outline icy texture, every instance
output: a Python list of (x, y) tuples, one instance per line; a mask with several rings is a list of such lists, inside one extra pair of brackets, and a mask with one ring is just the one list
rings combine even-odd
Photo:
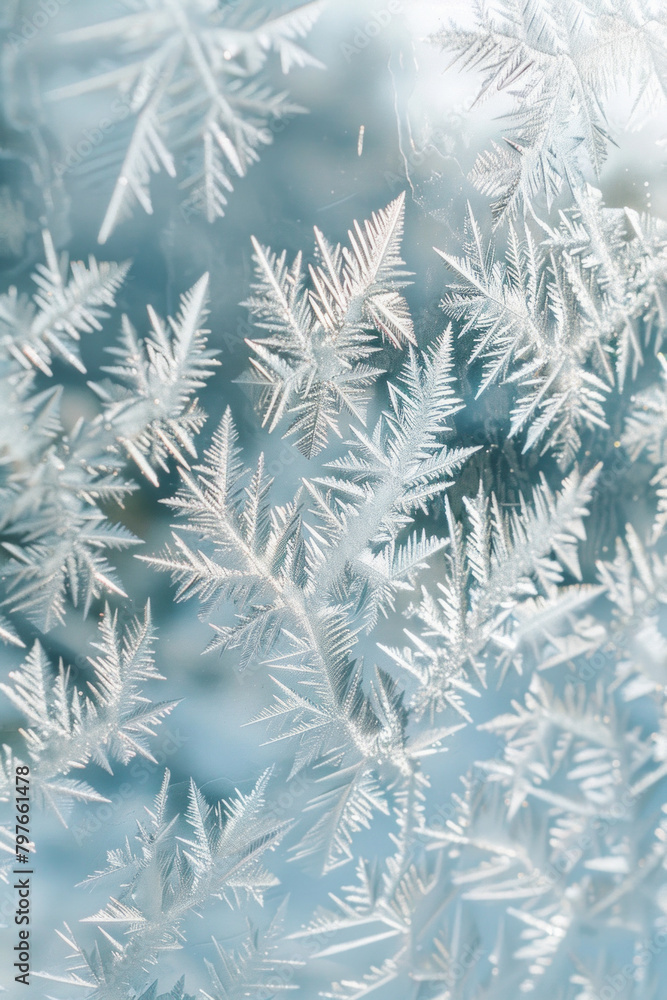
[[(47, 921), (36, 912), (31, 990), (61, 1000), (266, 1000), (286, 994), (349, 1000), (498, 1000), (527, 994), (557, 1000), (661, 1000), (667, 975), (667, 365), (661, 353), (667, 317), (667, 232), (659, 174), (667, 81), (667, 18), (660, 2), (522, 0), (440, 5), (423, 41), (430, 5), (260, 4), (245, 0), (127, 0), (97, 5), (17, 2), (2, 58), (9, 146), (0, 190), (8, 290), (0, 298), (0, 493), (3, 727), (0, 798), (11, 806), (15, 764), (29, 762), (40, 892), (55, 886)], [(128, 112), (81, 170), (63, 174), (68, 134), (56, 109), (66, 105), (84, 117), (108, 89)], [(465, 96), (458, 108), (419, 101), (421, 70)], [(295, 67), (312, 116), (282, 133), (300, 106), (275, 85)], [(410, 127), (418, 111), (437, 155), (430, 175)], [(98, 237), (121, 263), (75, 256)], [(108, 177), (113, 174), (91, 212), (83, 176)], [(495, 91), (506, 120), (489, 124), (479, 100)], [(275, 136), (227, 211), (227, 194)], [(8, 861), (14, 854), (11, 807), (0, 843)], [(120, 227), (138, 203), (151, 216)], [(182, 196), (156, 173), (179, 178)], [(314, 260), (303, 261), (314, 228)], [(72, 888), (85, 880), (93, 902)], [(444, 76), (443, 48), (455, 57)]]

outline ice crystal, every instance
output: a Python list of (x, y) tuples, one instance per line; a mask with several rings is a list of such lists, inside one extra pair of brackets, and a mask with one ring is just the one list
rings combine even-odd
[(56, 352), (77, 369), (84, 370), (78, 354), (67, 345), (67, 337), (77, 342), (81, 331), (99, 330), (106, 314), (98, 306), (113, 304), (113, 292), (128, 269), (111, 264), (73, 265), (72, 281), (64, 283), (65, 262), (57, 263), (48, 234), (45, 243), (48, 264), (34, 276), (40, 288), (33, 306), (10, 292), (1, 303), (6, 334), (3, 350), (4, 407), (20, 417), (17, 433), (10, 433), (6, 422), (2, 440), (5, 487), (1, 519), (11, 560), (4, 569), (10, 595), (5, 602), (14, 610), (27, 611), (47, 627), (63, 618), (67, 590), (74, 604), (86, 608), (102, 593), (121, 595), (125, 593), (104, 554), (106, 550), (122, 549), (138, 541), (122, 524), (112, 522), (104, 507), (111, 502), (121, 503), (137, 486), (125, 473), (124, 453), (152, 483), (157, 484), (155, 466), (165, 469), (167, 456), (187, 465), (184, 452), (195, 455), (192, 437), (205, 420), (191, 396), (217, 364), (205, 349), (204, 321), (207, 283), (205, 276), (190, 293), (183, 296), (179, 315), (167, 328), (149, 307), (153, 335), (140, 342), (127, 318), (123, 319), (123, 346), (114, 350), (122, 364), (110, 369), (116, 380), (93, 386), (105, 409), (91, 422), (81, 417), (68, 433), (61, 422), (61, 387), (35, 392), (30, 377), (21, 373), (32, 364), (49, 376), (51, 353)]
[[(93, 762), (111, 772), (111, 759), (126, 765), (136, 754), (152, 760), (147, 738), (154, 735), (153, 728), (176, 707), (174, 702), (153, 703), (142, 692), (140, 683), (165, 679), (155, 670), (153, 655), (155, 636), (147, 606), (142, 620), (137, 619), (124, 629), (119, 628), (118, 615), (107, 609), (100, 625), (100, 642), (95, 645), (102, 655), (89, 661), (93, 669), (93, 680), (87, 682), (87, 694), (77, 688), (70, 678), (70, 671), (61, 660), (55, 677), (40, 642), (36, 642), (20, 670), (9, 675), (13, 685), (0, 684), (0, 691), (29, 719), (30, 727), (21, 731), (25, 746), (22, 752), (30, 763), (33, 789), (58, 811), (58, 801), (69, 798), (87, 801), (106, 801), (88, 783), (67, 777), (71, 772)], [(15, 763), (22, 762), (14, 755)]]
[(279, 257), (253, 240), (256, 274), (255, 295), (246, 302), (257, 325), (268, 330), (271, 336), (247, 342), (253, 353), (250, 383), (261, 387), (260, 405), (265, 423), (273, 431), (286, 414), (293, 418), (287, 433), (295, 436), (299, 447), (309, 458), (326, 446), (329, 429), (338, 432), (336, 417), (343, 408), (363, 420), (359, 405), (382, 370), (365, 363), (379, 350), (373, 334), (378, 333), (396, 347), (415, 342), (413, 328), (405, 300), (399, 294), (407, 276), (400, 253), (404, 213), (404, 195), (361, 226), (355, 222), (355, 231), (349, 233), (350, 248), (332, 247), (317, 228), (315, 232), (319, 264), (309, 269), (313, 288), (306, 290), (300, 254), (288, 269), (284, 253)]
[(631, 122), (635, 126), (662, 109), (667, 93), (663, 62), (667, 28), (663, 9), (647, 0), (637, 2), (589, 0), (505, 0), (496, 6), (482, 0), (475, 4), (476, 24), (471, 30), (452, 25), (439, 33), (435, 38), (462, 66), (482, 70), (483, 78), (476, 97), (478, 101), (495, 91), (508, 91), (514, 104), (510, 127), (500, 142), (478, 156), (470, 178), (482, 192), (496, 199), (492, 209), (497, 222), (515, 214), (520, 207), (528, 208), (537, 195), (544, 194), (550, 206), (565, 181), (574, 188), (580, 185), (587, 167), (598, 177), (612, 141), (607, 120), (607, 109), (623, 84), (631, 90), (633, 99)]
[[(320, 65), (300, 44), (315, 22), (323, 6), (319, 0), (297, 5), (292, 10), (259, 13), (251, 2), (219, 5), (215, 0), (142, 0), (122, 16), (57, 33), (53, 43), (79, 61), (101, 44), (115, 56), (115, 68), (51, 90), (47, 96), (49, 102), (70, 100), (102, 90), (113, 88), (131, 120), (131, 129), (110, 201), (99, 231), (99, 242), (105, 243), (119, 222), (128, 217), (137, 203), (150, 214), (154, 211), (150, 192), (152, 175), (162, 171), (180, 180), (180, 187), (187, 192), (184, 210), (204, 214), (210, 222), (223, 215), (232, 186), (259, 157), (259, 150), (272, 141), (272, 123), (304, 111), (262, 77), (271, 56), (277, 56), (283, 75), (293, 68)], [(115, 150), (105, 154), (113, 163)]]
[[(34, 909), (41, 995), (66, 1000), (263, 1000), (292, 993), (341, 1000), (492, 1000), (528, 994), (562, 1000), (658, 1000), (664, 990), (667, 899), (667, 369), (662, 353), (667, 312), (667, 234), (655, 188), (666, 87), (667, 21), (655, 0), (501, 0), (458, 9), (437, 35), (470, 102), (454, 114), (439, 79), (424, 97), (421, 76), (440, 56), (411, 27), (433, 5), (330, 5), (326, 31), (307, 38), (324, 4), (213, 0), (124, 0), (124, 4), (18, 0), (2, 56), (7, 150), (1, 161), (5, 260), (15, 268), (0, 301), (0, 637), (5, 644), (0, 801), (13, 807), (16, 768), (30, 767), (31, 844), (41, 876), (58, 857), (57, 897), (74, 867), (97, 896), (80, 927), (66, 890), (58, 918), (69, 961), (41, 946), (44, 917)], [(116, 172), (98, 240), (114, 239), (133, 265), (68, 257), (52, 180), (67, 130), (86, 120), (105, 92), (123, 113), (97, 155), (65, 180), (74, 195), (83, 173)], [(320, 65), (310, 46), (346, 70), (307, 97), (317, 114), (237, 196), (240, 218), (209, 226), (188, 225), (197, 212), (217, 222), (232, 187), (297, 107), (277, 83), (289, 70)], [(495, 91), (504, 105), (503, 144), (488, 146), (478, 102)], [(123, 218), (155, 205), (170, 218), (167, 233), (148, 220), (125, 254)], [(383, 194), (377, 179), (397, 142), (409, 190)], [(165, 768), (165, 718), (182, 726), (186, 749)], [(299, 247), (317, 219), (313, 260), (269, 247)], [(475, 143), (479, 154), (466, 182), (458, 155)], [(73, 248), (91, 238), (73, 205)], [(3, 860), (16, 853), (12, 827), (1, 827)], [(101, 614), (91, 656), (89, 612)], [(178, 178), (186, 201), (157, 176)]]

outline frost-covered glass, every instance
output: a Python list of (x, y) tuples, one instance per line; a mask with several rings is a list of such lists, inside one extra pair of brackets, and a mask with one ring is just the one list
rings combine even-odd
[(667, 367), (661, 351), (667, 322), (667, 6), (659, 0), (8, 0), (2, 6), (0, 185), (0, 710), (1, 984), (10, 1000), (270, 1000), (288, 995), (335, 1000), (664, 1000), (667, 980)]

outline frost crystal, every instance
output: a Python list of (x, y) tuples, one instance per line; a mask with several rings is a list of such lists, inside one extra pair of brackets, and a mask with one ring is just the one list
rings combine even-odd
[(630, 89), (633, 100), (630, 126), (635, 127), (664, 108), (667, 92), (663, 61), (667, 32), (664, 10), (649, 0), (567, 0), (504, 0), (496, 5), (478, 0), (475, 27), (467, 30), (451, 25), (435, 37), (444, 48), (454, 52), (456, 61), (463, 67), (473, 67), (484, 73), (476, 101), (487, 98), (493, 90), (509, 92), (514, 104), (510, 127), (500, 144), (494, 141), (492, 150), (479, 155), (470, 178), (483, 193), (496, 199), (492, 209), (497, 222), (515, 214), (521, 205), (526, 209), (537, 195), (544, 194), (550, 207), (565, 182), (578, 187), (587, 166), (598, 176), (612, 141), (607, 124), (607, 109), (623, 85)]
[(206, 332), (200, 327), (205, 317), (207, 281), (204, 277), (182, 300), (180, 314), (166, 326), (149, 307), (153, 336), (141, 342), (126, 317), (123, 321), (123, 347), (112, 349), (123, 363), (109, 370), (117, 380), (91, 386), (103, 402), (104, 411), (91, 421), (81, 417), (68, 433), (62, 423), (62, 387), (35, 392), (32, 378), (22, 372), (32, 364), (50, 376), (49, 361), (54, 350), (78, 370), (84, 370), (78, 354), (66, 346), (65, 335), (77, 341), (81, 331), (99, 330), (105, 314), (97, 306), (113, 304), (113, 291), (128, 269), (111, 264), (72, 265), (72, 281), (64, 283), (65, 262), (57, 263), (48, 234), (45, 241), (48, 264), (34, 277), (44, 294), (34, 296), (38, 311), (10, 292), (1, 304), (8, 330), (2, 352), (3, 404), (12, 414), (20, 413), (19, 433), (10, 433), (9, 413), (2, 439), (5, 492), (0, 522), (7, 538), (3, 546), (12, 558), (3, 568), (10, 596), (5, 601), (13, 610), (26, 611), (47, 628), (64, 618), (66, 593), (86, 610), (100, 594), (125, 594), (104, 553), (138, 543), (124, 525), (112, 521), (105, 509), (109, 503), (121, 504), (137, 486), (125, 473), (124, 452), (153, 484), (157, 485), (156, 465), (166, 470), (168, 457), (187, 465), (183, 452), (196, 455), (192, 437), (205, 420), (191, 396), (218, 364), (205, 349)]
[[(283, 75), (293, 67), (320, 66), (299, 43), (307, 35), (323, 7), (319, 0), (299, 5), (283, 13), (258, 15), (252, 3), (219, 4), (213, 0), (143, 0), (122, 16), (56, 34), (54, 43), (75, 56), (100, 44), (115, 55), (115, 66), (106, 72), (50, 91), (46, 97), (52, 102), (68, 100), (113, 87), (131, 120), (131, 129), (113, 192), (99, 232), (99, 242), (105, 243), (119, 222), (129, 216), (136, 203), (151, 215), (153, 210), (150, 188), (152, 175), (161, 171), (180, 180), (180, 187), (188, 192), (183, 207), (185, 214), (204, 213), (210, 222), (223, 215), (232, 186), (259, 157), (259, 150), (272, 141), (272, 124), (304, 111), (262, 78), (268, 59), (277, 55)], [(116, 153), (106, 154), (110, 166)]]
[(93, 669), (93, 679), (87, 683), (87, 694), (75, 687), (70, 678), (70, 671), (60, 662), (57, 675), (52, 677), (51, 667), (39, 642), (35, 643), (20, 671), (9, 675), (14, 686), (0, 685), (0, 690), (30, 722), (30, 728), (21, 731), (30, 765), (33, 788), (57, 811), (59, 800), (107, 801), (87, 783), (67, 777), (72, 770), (82, 769), (91, 761), (111, 772), (110, 759), (126, 765), (136, 754), (153, 761), (147, 738), (154, 735), (153, 728), (176, 707), (174, 702), (151, 703), (138, 686), (148, 681), (165, 680), (154, 668), (153, 649), (155, 635), (147, 605), (143, 620), (137, 619), (122, 631), (118, 624), (118, 616), (107, 607), (100, 626), (100, 642), (95, 645), (102, 655), (89, 661)]
[(309, 269), (312, 288), (306, 289), (300, 254), (288, 269), (284, 253), (279, 257), (253, 239), (256, 274), (255, 295), (245, 303), (259, 326), (269, 331), (271, 336), (247, 342), (253, 352), (250, 384), (261, 387), (260, 406), (265, 424), (273, 431), (286, 413), (293, 418), (287, 433), (296, 436), (297, 446), (309, 458), (326, 446), (329, 429), (338, 432), (336, 418), (343, 408), (364, 421), (358, 405), (382, 371), (366, 363), (378, 350), (375, 333), (396, 347), (416, 343), (407, 304), (399, 293), (408, 275), (399, 254), (403, 230), (404, 195), (362, 226), (355, 222), (355, 231), (349, 233), (350, 247), (331, 246), (319, 230), (315, 230), (318, 265)]
[[(3, 882), (35, 857), (30, 984), (44, 1000), (272, 1000), (289, 995), (336, 1000), (662, 1000), (667, 979), (667, 369), (667, 245), (661, 165), (667, 85), (667, 17), (661, 0), (493, 0), (450, 5), (448, 26), (437, 3), (328, 4), (323, 30), (310, 33), (325, 4), (252, 0), (16, 0), (3, 8), (0, 256), (10, 271), (0, 302), (0, 635), (4, 648), (0, 798), (10, 819), (0, 830)], [(311, 115), (250, 172), (264, 146), (300, 108), (282, 89), (294, 68)], [(117, 263), (73, 256), (87, 251), (102, 218), (99, 241), (115, 240)], [(112, 193), (98, 218), (84, 175)], [(233, 183), (247, 174), (229, 219), (221, 221)], [(88, 906), (68, 890), (84, 879), (94, 898)], [(158, 217), (120, 226), (138, 205)], [(454, 58), (445, 76), (434, 40)], [(303, 257), (315, 221), (313, 258)]]

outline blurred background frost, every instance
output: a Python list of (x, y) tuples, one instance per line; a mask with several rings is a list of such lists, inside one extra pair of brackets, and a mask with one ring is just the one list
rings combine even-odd
[[(183, 210), (164, 174), (153, 180), (153, 216), (137, 211), (99, 248), (96, 237), (114, 182), (103, 151), (87, 141), (100, 119), (113, 113), (108, 92), (46, 104), (44, 93), (73, 80), (82, 68), (51, 44), (55, 33), (132, 10), (132, 2), (69, 0), (22, 46), (6, 41), (2, 79), (4, 114), (0, 144), (0, 257), (4, 282), (28, 290), (30, 273), (42, 257), (41, 230), (48, 226), (58, 249), (66, 248), (72, 257), (132, 261), (131, 273), (105, 330), (115, 333), (122, 312), (130, 313), (139, 331), (147, 302), (162, 315), (175, 313), (179, 296), (206, 271), (211, 273), (210, 345), (218, 350), (222, 367), (200, 396), (209, 418), (199, 445), (200, 453), (228, 404), (235, 412), (247, 464), (265, 449), (269, 473), (276, 478), (276, 502), (292, 497), (308, 464), (292, 445), (262, 432), (244, 388), (235, 382), (247, 366), (248, 313), (239, 303), (249, 294), (252, 277), (250, 235), (292, 259), (299, 251), (311, 255), (315, 225), (333, 242), (344, 240), (353, 220), (366, 218), (403, 191), (408, 192), (404, 258), (416, 277), (407, 292), (419, 341), (426, 343), (445, 325), (438, 303), (448, 277), (431, 247), (456, 250), (468, 200), (475, 206), (487, 205), (466, 178), (478, 153), (497, 132), (502, 98), (471, 110), (472, 85), (466, 72), (446, 70), (449, 59), (429, 38), (454, 13), (459, 22), (470, 14), (467, 2), (407, 0), (389, 13), (387, 1), (331, 0), (308, 39), (308, 51), (327, 67), (296, 69), (289, 76), (290, 97), (309, 112), (273, 124), (273, 142), (231, 193), (224, 217), (211, 224), (197, 210)], [(72, 887), (103, 864), (105, 850), (122, 844), (168, 766), (181, 792), (191, 775), (211, 800), (252, 786), (259, 772), (276, 762), (276, 748), (260, 746), (260, 729), (241, 725), (265, 704), (264, 676), (231, 672), (223, 656), (201, 654), (210, 637), (193, 603), (175, 604), (170, 582), (136, 561), (131, 553), (116, 560), (122, 580), (129, 581), (136, 609), (150, 596), (159, 637), (157, 666), (167, 679), (155, 697), (184, 699), (160, 730), (154, 744), (158, 764), (135, 763), (95, 780), (112, 802), (108, 807), (73, 806), (66, 831), (49, 815), (35, 816), (34, 969), (54, 968), (63, 958), (53, 928), (95, 912), (106, 898), (106, 891)], [(636, 134), (614, 128), (613, 117), (609, 127), (619, 144), (612, 147), (599, 184), (607, 203), (667, 215), (667, 122), (658, 120)], [(122, 517), (153, 554), (168, 537), (170, 513), (160, 501), (175, 491), (174, 474), (157, 489), (147, 486), (132, 496)], [(339, 881), (286, 865), (276, 873), (291, 896), (290, 927), (297, 927)], [(81, 652), (94, 633), (94, 624), (70, 610), (65, 627), (56, 628), (46, 641), (50, 652), (86, 672)], [(475, 742), (475, 757), (493, 753), (493, 739), (472, 731), (441, 761), (438, 790), (444, 801)], [(211, 924), (204, 935), (194, 917), (188, 922), (188, 948), (171, 959), (175, 979), (183, 973), (197, 979), (201, 955), (207, 953)], [(62, 368), (69, 419), (94, 416), (97, 403), (83, 381)], [(6, 35), (25, 32), (40, 4), (5, 0), (0, 15)], [(89, 371), (105, 363), (103, 338), (88, 337), (83, 349)], [(219, 937), (229, 940), (243, 928), (239, 918), (221, 907), (217, 917)], [(487, 694), (478, 722), (497, 714), (512, 690)], [(18, 716), (3, 702), (1, 708), (6, 742), (15, 739)], [(110, 61), (102, 46), (85, 69), (104, 72)], [(287, 787), (288, 811), (299, 810), (299, 784)], [(400, 624), (387, 623), (384, 643), (400, 643)], [(2, 675), (20, 661), (20, 655), (4, 649)], [(30, 995), (46, 997), (51, 990), (35, 979)], [(108, 139), (121, 142), (125, 123), (119, 121)], [(473, 409), (464, 428), (473, 440), (476, 420)], [(627, 113), (619, 94), (618, 120)]]

